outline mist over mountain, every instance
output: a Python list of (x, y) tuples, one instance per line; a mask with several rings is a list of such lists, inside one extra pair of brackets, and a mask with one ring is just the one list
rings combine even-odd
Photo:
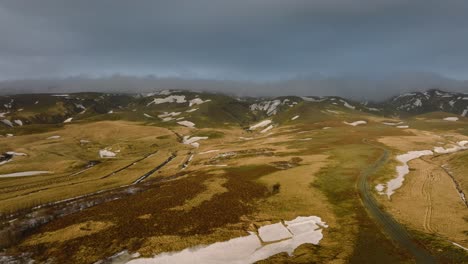
[(217, 92), (240, 96), (264, 96), (269, 97), (288, 95), (306, 96), (310, 95), (319, 96), (340, 96), (356, 100), (383, 100), (395, 95), (406, 92), (423, 91), (431, 89), (438, 89), (455, 92), (468, 92), (468, 81), (455, 80), (431, 73), (414, 73), (412, 74), (400, 74), (378, 75), (371, 77), (352, 75), (337, 77), (327, 77), (318, 75), (297, 77), (293, 79), (266, 82), (206, 79), (191, 79), (172, 77), (159, 78), (154, 76), (141, 77), (124, 75), (114, 75), (106, 77), (94, 77), (80, 76), (61, 79), (37, 79), (4, 81), (0, 82), (0, 94), (40, 93), (81, 92), (139, 93), (165, 89), (173, 89), (197, 91)]

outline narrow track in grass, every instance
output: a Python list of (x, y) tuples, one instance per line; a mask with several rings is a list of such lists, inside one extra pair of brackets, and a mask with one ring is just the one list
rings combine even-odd
[(371, 193), (368, 183), (368, 178), (372, 175), (382, 166), (387, 162), (390, 156), (390, 152), (389, 150), (378, 145), (375, 145), (364, 138), (363, 143), (382, 150), (383, 152), (382, 156), (375, 162), (365, 169), (359, 176), (357, 184), (357, 188), (359, 192), (361, 200), (369, 215), (382, 227), (384, 231), (401, 249), (406, 250), (412, 255), (417, 263), (437, 263), (436, 259), (424, 248), (414, 240), (403, 226), (398, 223), (391, 215), (381, 209)]

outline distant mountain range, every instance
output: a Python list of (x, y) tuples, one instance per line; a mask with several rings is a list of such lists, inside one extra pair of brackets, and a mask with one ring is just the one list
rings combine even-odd
[(203, 93), (175, 90), (164, 90), (151, 93), (137, 94), (83, 93), (57, 94), (27, 94), (0, 96), (0, 125), (7, 129), (35, 124), (57, 124), (80, 121), (113, 120), (124, 120), (156, 123), (162, 126), (168, 126), (187, 121), (202, 127), (218, 126), (224, 124), (233, 124), (244, 126), (254, 121), (274, 116), (281, 113), (290, 111), (291, 115), (296, 111), (304, 112), (323, 111), (332, 107), (341, 111), (371, 114), (382, 116), (405, 117), (439, 111), (463, 117), (468, 117), (468, 93), (461, 93), (447, 92), (435, 89), (424, 92), (405, 93), (391, 98), (382, 102), (359, 102), (336, 96), (288, 96), (268, 98), (231, 96), (217, 93)]

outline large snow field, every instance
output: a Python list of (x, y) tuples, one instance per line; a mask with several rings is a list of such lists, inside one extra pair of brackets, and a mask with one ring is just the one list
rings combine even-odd
[(395, 192), (395, 190), (401, 187), (403, 183), (404, 179), (405, 176), (409, 173), (409, 169), (408, 162), (414, 159), (416, 159), (426, 155), (433, 155), (433, 152), (430, 150), (423, 150), (421, 151), (409, 151), (408, 153), (400, 155), (397, 156), (396, 159), (403, 164), (396, 167), (397, 175), (397, 177), (391, 180), (386, 183), (386, 194), (390, 199), (391, 195)]
[[(152, 258), (135, 259), (126, 263), (132, 264), (151, 264), (156, 263), (163, 264), (176, 263), (180, 264), (193, 263), (216, 264), (220, 263), (235, 264), (253, 263), (283, 252), (292, 255), (295, 249), (303, 244), (311, 244), (318, 245), (323, 236), (322, 229), (328, 227), (318, 216), (309, 216), (307, 217), (298, 217), (291, 221), (286, 221), (264, 226), (259, 229), (259, 235), (249, 231), (249, 235), (232, 239), (224, 242), (219, 242), (206, 246), (199, 246), (188, 248), (178, 252), (174, 252), (162, 253)], [(261, 240), (273, 242), (265, 245), (262, 244)]]
[(433, 151), (429, 150), (414, 151), (410, 151), (404, 154), (396, 156), (396, 159), (403, 164), (396, 167), (397, 176), (393, 179), (389, 181), (385, 184), (378, 184), (375, 188), (380, 195), (386, 194), (388, 198), (399, 188), (403, 185), (404, 177), (409, 173), (409, 169), (408, 162), (415, 159), (419, 158), (423, 156), (437, 154), (446, 154), (468, 149), (468, 140), (464, 140), (458, 142), (450, 147), (445, 148), (443, 147), (434, 147)]

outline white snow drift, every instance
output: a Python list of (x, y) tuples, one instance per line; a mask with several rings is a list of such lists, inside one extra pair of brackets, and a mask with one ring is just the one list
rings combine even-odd
[[(379, 194), (386, 194), (390, 198), (394, 191), (402, 186), (405, 176), (409, 173), (409, 169), (408, 162), (415, 159), (428, 155), (433, 155), (434, 153), (441, 154), (453, 153), (462, 150), (468, 149), (468, 140), (464, 140), (456, 143), (457, 144), (447, 148), (441, 147), (434, 147), (434, 151), (429, 150), (415, 151), (410, 151), (405, 154), (399, 155), (395, 158), (399, 161), (404, 164), (396, 167), (397, 177), (389, 181), (385, 184), (379, 184), (375, 187)], [(387, 190), (384, 192), (385, 188)]]
[(261, 128), (271, 124), (273, 122), (270, 120), (266, 120), (262, 121), (250, 127), (249, 130), (256, 130), (257, 128)]
[(192, 122), (184, 120), (185, 121), (181, 121), (177, 122), (177, 124), (191, 128), (195, 127), (195, 124)]
[(468, 141), (464, 140), (466, 141), (463, 141), (457, 142), (457, 145), (453, 145), (453, 146), (448, 148), (440, 147), (434, 147), (434, 151), (435, 153), (444, 154), (453, 153), (461, 150), (465, 150), (468, 149)]
[(198, 148), (199, 146), (198, 140), (205, 140), (209, 138), (207, 137), (196, 137), (184, 136), (183, 139), (183, 144), (192, 145), (194, 147)]
[(205, 101), (199, 98), (196, 98), (189, 101), (189, 107), (191, 107), (195, 105), (199, 105), (204, 103), (212, 101), (209, 99), (205, 100)]
[(103, 149), (101, 150), (99, 150), (99, 154), (100, 158), (112, 158), (116, 157), (117, 154), (116, 153), (109, 150)]
[(2, 178), (19, 177), (32, 176), (43, 174), (48, 174), (53, 172), (50, 171), (27, 171), (23, 172), (19, 172), (7, 174), (2, 174), (1, 173), (0, 178)]
[(449, 121), (457, 121), (460, 119), (457, 117), (447, 117), (442, 120)]
[[(390, 198), (391, 196), (395, 191), (397, 189), (401, 187), (403, 183), (404, 179), (405, 176), (409, 173), (409, 169), (408, 162), (414, 159), (416, 159), (426, 155), (433, 155), (433, 152), (430, 150), (424, 150), (420, 151), (409, 151), (408, 153), (400, 155), (399, 155), (395, 158), (402, 163), (403, 163), (403, 165), (397, 166), (396, 169), (397, 173), (397, 177), (387, 182), (385, 186), (386, 190), (385, 194)], [(379, 192), (383, 192), (383, 188), (382, 190)]]
[(152, 104), (156, 104), (171, 103), (183, 103), (187, 102), (185, 98), (185, 96), (181, 95), (180, 96), (174, 95), (170, 95), (170, 96), (163, 98), (155, 98), (149, 103), (146, 105), (148, 106)]
[(367, 124), (367, 122), (362, 120), (358, 120), (360, 121), (351, 122), (351, 123), (345, 121), (342, 123), (344, 123), (348, 125), (353, 126), (363, 125)]
[[(285, 221), (285, 223), (277, 223), (259, 228), (259, 235), (252, 232), (247, 236), (232, 239), (227, 241), (215, 243), (207, 246), (188, 248), (179, 252), (172, 252), (159, 254), (152, 258), (135, 259), (127, 262), (133, 264), (168, 263), (176, 263), (180, 264), (191, 263), (217, 264), (218, 263), (235, 264), (246, 263), (253, 263), (283, 252), (292, 255), (295, 249), (303, 244), (311, 244), (318, 245), (323, 236), (322, 229), (328, 227), (325, 222), (322, 222), (321, 218), (316, 216), (310, 216), (306, 217), (298, 217), (291, 221)], [(269, 244), (263, 245), (261, 241), (269, 241)]]

